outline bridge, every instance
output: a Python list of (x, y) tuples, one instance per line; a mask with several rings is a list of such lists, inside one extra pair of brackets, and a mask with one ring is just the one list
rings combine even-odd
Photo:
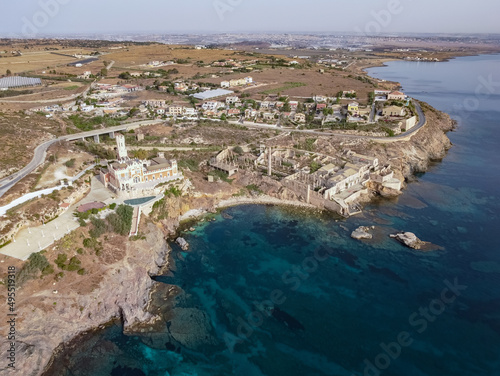
[(86, 138), (93, 138), (95, 143), (100, 143), (100, 135), (108, 135), (112, 138), (115, 138), (115, 132), (125, 132), (144, 126), (151, 125), (163, 122), (162, 120), (153, 120), (151, 121), (146, 121), (130, 123), (127, 123), (112, 127), (83, 132), (65, 136), (62, 136), (58, 139), (68, 141), (76, 141), (78, 140), (85, 141)]
[(149, 125), (161, 123), (164, 121), (162, 120), (149, 120), (147, 121), (143, 121), (123, 124), (118, 126), (108, 128), (98, 129), (86, 132), (63, 136), (44, 142), (35, 149), (33, 158), (29, 163), (29, 164), (19, 171), (7, 177), (0, 179), (0, 197), (1, 197), (18, 182), (32, 172), (45, 161), (46, 155), (48, 148), (59, 141), (73, 141), (80, 140), (84, 141), (87, 137), (92, 137), (96, 143), (98, 143), (100, 135), (108, 134), (112, 137), (114, 137), (115, 132), (126, 131)]

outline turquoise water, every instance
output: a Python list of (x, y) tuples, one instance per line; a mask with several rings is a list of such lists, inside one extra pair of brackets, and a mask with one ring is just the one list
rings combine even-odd
[(134, 199), (126, 200), (123, 202), (128, 205), (141, 205), (146, 203), (150, 201), (156, 197), (157, 196), (151, 196), (149, 197), (138, 198)]
[[(383, 200), (367, 206), (362, 216), (341, 220), (332, 215), (316, 216), (295, 214), (284, 208), (260, 206), (243, 206), (227, 209), (233, 220), (218, 216), (216, 222), (204, 222), (185, 236), (191, 246), (186, 254), (174, 245), (175, 271), (157, 280), (182, 288), (173, 308), (165, 306), (165, 327), (161, 332), (125, 337), (117, 325), (97, 333), (78, 344), (78, 351), (57, 359), (57, 375), (379, 375), (407, 376), (500, 375), (500, 250), (498, 238), (500, 173), (499, 87), (492, 84), (500, 81), (498, 56), (460, 58), (440, 65), (398, 61), (370, 71), (373, 76), (401, 81), (406, 92), (460, 119), (458, 130), (449, 134), (454, 146), (443, 161), (433, 165), (429, 172), (418, 177), (398, 200)], [(414, 232), (422, 239), (441, 246), (440, 250), (425, 253), (408, 249), (389, 238), (388, 234), (402, 230)], [(349, 233), (360, 225), (376, 226), (374, 239), (366, 242), (352, 240)], [(483, 80), (489, 81), (491, 92), (476, 90)]]

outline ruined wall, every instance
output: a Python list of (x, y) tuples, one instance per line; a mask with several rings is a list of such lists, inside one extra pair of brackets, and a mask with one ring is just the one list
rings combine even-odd
[[(338, 203), (334, 201), (326, 200), (323, 195), (310, 189), (309, 194), (309, 203), (320, 208), (330, 210), (339, 213), (343, 213), (342, 207)], [(304, 183), (294, 180), (287, 179), (283, 179), (281, 182), (283, 186), (284, 186), (303, 198), (306, 202), (308, 191), (308, 185)]]

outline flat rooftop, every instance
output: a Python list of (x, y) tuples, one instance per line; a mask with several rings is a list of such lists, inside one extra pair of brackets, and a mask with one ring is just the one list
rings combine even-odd
[(214, 90), (209, 90), (201, 93), (197, 93), (193, 95), (195, 99), (206, 100), (224, 96), (235, 93), (233, 91), (221, 89), (216, 89)]

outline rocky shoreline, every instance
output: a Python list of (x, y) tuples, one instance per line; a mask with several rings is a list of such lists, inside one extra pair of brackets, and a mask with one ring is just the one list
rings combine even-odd
[[(18, 343), (16, 369), (10, 374), (26, 376), (51, 375), (51, 365), (55, 357), (62, 351), (80, 338), (82, 334), (90, 332), (117, 319), (121, 319), (126, 332), (140, 331), (143, 326), (153, 326), (157, 317), (150, 312), (151, 295), (157, 290), (159, 284), (153, 281), (150, 276), (158, 275), (169, 266), (169, 249), (164, 235), (172, 235), (177, 232), (181, 221), (192, 219), (225, 207), (248, 204), (289, 205), (303, 209), (319, 209), (311, 205), (296, 200), (285, 192), (278, 191), (254, 197), (231, 197), (226, 195), (200, 199), (193, 199), (187, 203), (178, 201), (169, 203), (172, 215), (167, 221), (161, 221), (161, 228), (151, 222), (146, 223), (146, 239), (127, 243), (127, 253), (123, 261), (112, 265), (107, 271), (99, 285), (89, 294), (72, 296), (44, 311), (37, 308), (31, 311), (31, 305), (27, 303), (23, 315), (23, 321), (19, 323), (17, 345)], [(453, 122), (447, 115), (437, 111), (426, 105), (425, 111), (428, 117), (428, 124), (412, 137), (411, 141), (402, 141), (388, 145), (375, 143), (352, 145), (352, 149), (366, 152), (368, 145), (370, 153), (379, 157), (382, 163), (389, 161), (400, 179), (408, 182), (415, 173), (426, 171), (431, 161), (442, 159), (452, 144), (445, 133), (455, 128)], [(39, 292), (35, 298), (43, 301), (52, 299), (50, 291)], [(2, 340), (0, 348), (4, 354), (8, 349), (8, 342)], [(264, 184), (272, 184), (265, 180)]]
[[(169, 248), (160, 229), (150, 222), (146, 226), (148, 231), (145, 239), (127, 243), (125, 257), (120, 261), (110, 265), (100, 283), (88, 294), (69, 293), (61, 299), (54, 291), (46, 290), (31, 295), (28, 289), (29, 285), (18, 290), (17, 312), (16, 355), (15, 369), (9, 369), (9, 374), (25, 376), (51, 375), (50, 367), (54, 358), (66, 345), (83, 333), (91, 331), (117, 319), (121, 320), (126, 330), (133, 330), (144, 323), (153, 324), (157, 318), (149, 312), (148, 307), (153, 289), (157, 283), (149, 277), (160, 274), (162, 269), (168, 262)], [(2, 353), (7, 354), (9, 344), (4, 337), (0, 346)], [(8, 367), (2, 365), (2, 370), (7, 371)]]

